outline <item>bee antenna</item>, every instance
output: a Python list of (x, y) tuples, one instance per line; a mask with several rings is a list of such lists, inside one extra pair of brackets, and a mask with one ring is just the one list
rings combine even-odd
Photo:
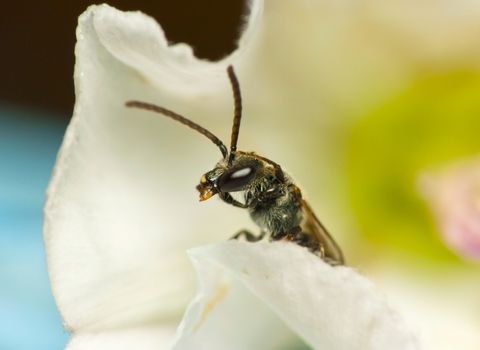
[(152, 104), (140, 101), (133, 100), (125, 103), (126, 106), (136, 108), (147, 110), (158, 113), (170, 118), (183, 124), (197, 131), (211, 140), (214, 144), (218, 146), (221, 152), (223, 157), (226, 158), (228, 154), (228, 150), (221, 140), (212, 133), (194, 122), (172, 111), (162, 107)]
[(228, 162), (230, 165), (233, 160), (237, 147), (237, 143), (239, 134), (240, 126), (242, 115), (242, 102), (240, 88), (238, 80), (235, 74), (233, 66), (229, 65), (227, 69), (228, 76), (232, 87), (234, 102), (234, 116), (232, 130), (231, 135), (230, 152)]

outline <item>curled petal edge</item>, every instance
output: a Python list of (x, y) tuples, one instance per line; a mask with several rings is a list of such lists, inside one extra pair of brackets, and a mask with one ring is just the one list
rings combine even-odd
[[(408, 328), (401, 317), (391, 309), (382, 295), (369, 280), (347, 267), (332, 267), (324, 262), (304, 248), (285, 242), (263, 242), (253, 243), (234, 241), (229, 241), (190, 250), (189, 254), (197, 272), (199, 280), (199, 289), (196, 297), (190, 305), (178, 330), (175, 349), (190, 349), (189, 344), (199, 344), (199, 340), (210, 339), (209, 348), (215, 349), (218, 342), (228, 343), (228, 339), (222, 339), (224, 332), (206, 337), (202, 329), (210, 329), (209, 320), (210, 314), (213, 322), (221, 325), (227, 323), (235, 324), (237, 318), (245, 314), (255, 317), (257, 310), (257, 304), (242, 303), (242, 313), (238, 314), (229, 312), (228, 295), (237, 282), (269, 308), (290, 329), (304, 340), (307, 344), (315, 349), (419, 349), (417, 338)], [(242, 326), (254, 332), (259, 330), (252, 327), (252, 323), (248, 322)]]

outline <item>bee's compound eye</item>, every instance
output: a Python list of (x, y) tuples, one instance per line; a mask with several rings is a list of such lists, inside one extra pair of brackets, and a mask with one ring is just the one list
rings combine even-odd
[(218, 186), (221, 192), (232, 192), (239, 191), (243, 190), (248, 183), (253, 179), (255, 173), (253, 167), (243, 167), (245, 168), (235, 169), (230, 171), (221, 176), (218, 182)]
[(233, 179), (242, 178), (246, 177), (252, 173), (253, 172), (252, 168), (248, 167), (234, 171), (233, 174), (232, 172), (230, 178)]

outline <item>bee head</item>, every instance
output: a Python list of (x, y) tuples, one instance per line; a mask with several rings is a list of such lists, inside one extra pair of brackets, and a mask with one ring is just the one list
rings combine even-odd
[(239, 164), (239, 159), (246, 157), (237, 157), (237, 144), (239, 133), (242, 114), (242, 104), (239, 83), (235, 74), (232, 66), (227, 66), (227, 72), (232, 88), (234, 103), (234, 114), (230, 146), (230, 152), (218, 137), (203, 127), (189, 119), (175, 112), (160, 106), (140, 101), (133, 100), (126, 103), (127, 107), (139, 108), (155, 112), (181, 123), (200, 133), (212, 141), (219, 149), (224, 159), (212, 170), (203, 175), (197, 188), (200, 193), (200, 201), (206, 200), (220, 192), (231, 192), (240, 191), (244, 189), (255, 175), (256, 169), (253, 165), (245, 165)]
[(242, 191), (248, 188), (255, 177), (260, 166), (260, 163), (252, 155), (243, 153), (241, 156), (233, 157), (230, 164), (226, 159), (219, 162), (215, 168), (201, 176), (200, 183), (197, 187), (197, 189), (200, 193), (200, 202), (210, 198), (214, 195), (220, 192), (225, 193)]

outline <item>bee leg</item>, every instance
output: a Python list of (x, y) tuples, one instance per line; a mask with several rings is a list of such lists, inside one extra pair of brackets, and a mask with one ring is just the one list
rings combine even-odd
[(236, 207), (243, 208), (248, 208), (248, 205), (247, 205), (243, 203), (239, 202), (232, 197), (229, 193), (224, 193), (220, 192), (219, 195), (219, 196), (222, 200), (228, 204), (232, 205)]
[(311, 252), (322, 259), (327, 263), (332, 266), (343, 265), (343, 262), (332, 258), (328, 256), (325, 248), (324, 244), (311, 235), (302, 231), (300, 227), (295, 227), (287, 233), (275, 233), (271, 235), (271, 240), (282, 240), (282, 239), (298, 244), (298, 245), (307, 248)]
[(288, 235), (287, 239), (288, 239), (294, 242), (303, 247), (305, 247), (311, 250), (311, 251), (315, 251), (318, 250), (318, 241), (316, 240), (310, 235), (302, 231), (300, 227), (298, 226), (294, 228), (293, 228), (289, 234)]
[(315, 241), (311, 239), (310, 235), (308, 235), (302, 232), (295, 233), (292, 240), (296, 243), (301, 246), (306, 247), (312, 250), (316, 250), (318, 245), (317, 245)]
[(273, 241), (284, 239), (289, 240), (293, 240), (291, 239), (292, 235), (288, 233), (285, 233), (273, 232), (270, 237), (270, 240)]
[(316, 239), (309, 234), (302, 231), (299, 226), (293, 228), (290, 232), (282, 234), (278, 234), (272, 235), (272, 240), (276, 240), (283, 239), (293, 242), (303, 247), (307, 248), (313, 253), (323, 258), (325, 257), (325, 251), (323, 245)]
[(314, 254), (321, 258), (327, 263), (332, 266), (337, 266), (342, 265), (342, 262), (334, 259), (326, 255), (325, 248), (323, 244), (309, 235), (302, 232), (298, 232), (295, 236), (293, 240), (298, 244), (307, 248)]
[(307, 248), (313, 253), (321, 258), (325, 260), (326, 257), (324, 245), (316, 239), (310, 235), (303, 232), (298, 232), (295, 236), (293, 240), (299, 245)]
[(244, 238), (249, 242), (254, 242), (259, 241), (264, 238), (264, 237), (266, 233), (265, 231), (261, 231), (259, 235), (256, 235), (247, 230), (241, 230), (232, 237), (231, 239), (238, 239), (242, 237), (246, 237)]

